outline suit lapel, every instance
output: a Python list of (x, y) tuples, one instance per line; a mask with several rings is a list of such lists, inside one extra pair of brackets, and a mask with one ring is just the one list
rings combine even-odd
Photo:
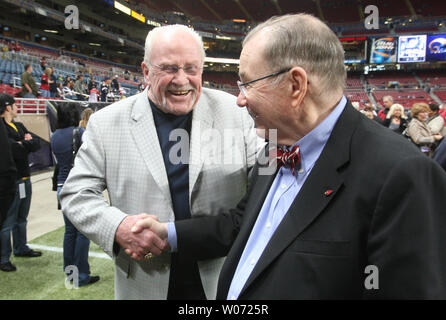
[(203, 166), (205, 154), (201, 154), (210, 148), (206, 145), (213, 142), (206, 139), (207, 135), (206, 132), (209, 133), (212, 128), (214, 120), (211, 111), (204, 95), (202, 95), (193, 110), (192, 119), (190, 148), (189, 169), (189, 199), (192, 199), (192, 192)]
[[(334, 197), (336, 193), (342, 185), (343, 181), (334, 168), (323, 168), (319, 167), (313, 169), (310, 175), (273, 235), (261, 256), (258, 262), (247, 281), (243, 290), (247, 288), (265, 269), (269, 265), (285, 250), (288, 245), (320, 215), (323, 210)], [(325, 196), (324, 193), (328, 188), (333, 191), (329, 196)], [(324, 177), (323, 182), (315, 177)]]
[(131, 133), (142, 159), (150, 172), (167, 201), (172, 205), (168, 180), (161, 149), (153, 117), (152, 110), (150, 106), (146, 88), (146, 90), (137, 97), (132, 109), (131, 114), (132, 124), (130, 128)]
[[(290, 244), (293, 240), (309, 226), (323, 211), (326, 206), (336, 197), (336, 194), (343, 185), (343, 176), (339, 173), (339, 169), (347, 164), (350, 158), (350, 141), (359, 117), (359, 113), (348, 102), (345, 109), (338, 120), (324, 149), (308, 177), (287, 213), (273, 235), (243, 288), (242, 294), (253, 282)], [(248, 238), (239, 246), (244, 248)], [(260, 208), (256, 213), (255, 218), (259, 215)]]

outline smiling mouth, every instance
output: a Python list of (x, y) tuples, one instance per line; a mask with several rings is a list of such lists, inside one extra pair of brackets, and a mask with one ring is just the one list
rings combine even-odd
[(175, 96), (184, 96), (188, 94), (188, 93), (192, 91), (193, 90), (182, 90), (180, 91), (168, 90), (169, 93)]

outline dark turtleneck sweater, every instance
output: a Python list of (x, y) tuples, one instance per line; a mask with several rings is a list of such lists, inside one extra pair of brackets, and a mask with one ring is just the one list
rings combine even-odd
[[(169, 154), (172, 147), (176, 145), (180, 141), (169, 141), (169, 136), (172, 130), (178, 129), (182, 129), (186, 131), (190, 137), (192, 119), (192, 112), (186, 115), (179, 116), (163, 112), (149, 99), (151, 107), (162, 153), (167, 174), (175, 218), (176, 220), (191, 219), (189, 199), (189, 169), (188, 162), (175, 164), (169, 160)], [(173, 253), (172, 258), (169, 285), (168, 299), (193, 299), (205, 299), (204, 292), (202, 288), (197, 262), (189, 259), (187, 255), (181, 255), (181, 253)], [(184, 159), (189, 159), (189, 154), (182, 155), (176, 154)], [(189, 152), (189, 148), (182, 148), (183, 152)]]

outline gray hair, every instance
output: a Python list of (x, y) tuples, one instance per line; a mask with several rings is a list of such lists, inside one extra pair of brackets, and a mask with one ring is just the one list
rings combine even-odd
[(384, 101), (384, 99), (388, 99), (389, 101), (394, 102), (393, 96), (389, 95), (385, 95), (387, 96), (383, 96), (382, 100)]
[[(190, 34), (197, 43), (201, 50), (202, 66), (203, 67), (205, 56), (205, 52), (203, 43), (202, 38), (197, 32), (192, 29), (188, 28), (187, 26), (178, 24), (169, 25), (157, 27), (151, 30), (146, 37), (145, 46), (144, 62), (148, 63), (150, 62), (151, 54), (152, 49), (154, 40), (158, 34), (166, 32), (182, 31)], [(179, 38), (178, 41), (182, 41)]]
[(321, 92), (326, 91), (331, 92), (345, 88), (346, 70), (344, 64), (344, 50), (339, 40), (335, 34), (325, 23), (313, 16), (308, 14), (290, 14), (286, 15), (273, 17), (266, 21), (260, 24), (247, 35), (243, 42), (243, 46), (257, 34), (262, 31), (267, 32), (268, 40), (263, 53), (264, 57), (272, 70), (282, 70), (289, 67), (300, 66), (311, 76), (315, 74), (322, 83)]

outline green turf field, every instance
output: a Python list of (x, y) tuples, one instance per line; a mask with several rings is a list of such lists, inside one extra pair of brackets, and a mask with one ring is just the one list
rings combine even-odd
[[(89, 258), (90, 268), (92, 275), (99, 275), (101, 279), (96, 283), (75, 289), (67, 289), (65, 286), (65, 276), (63, 272), (63, 262), (62, 253), (43, 250), (38, 249), (43, 253), (41, 257), (33, 258), (17, 258), (12, 255), (11, 262), (17, 267), (17, 271), (13, 272), (6, 272), (0, 271), (0, 300), (10, 299), (37, 300), (105, 300), (114, 299), (114, 266), (112, 260), (108, 259), (92, 257)], [(53, 247), (62, 248), (64, 229), (63, 227), (52, 232), (46, 234), (30, 242), (30, 244), (35, 244)], [(95, 244), (91, 241), (90, 252), (94, 252), (103, 253), (103, 251)]]

